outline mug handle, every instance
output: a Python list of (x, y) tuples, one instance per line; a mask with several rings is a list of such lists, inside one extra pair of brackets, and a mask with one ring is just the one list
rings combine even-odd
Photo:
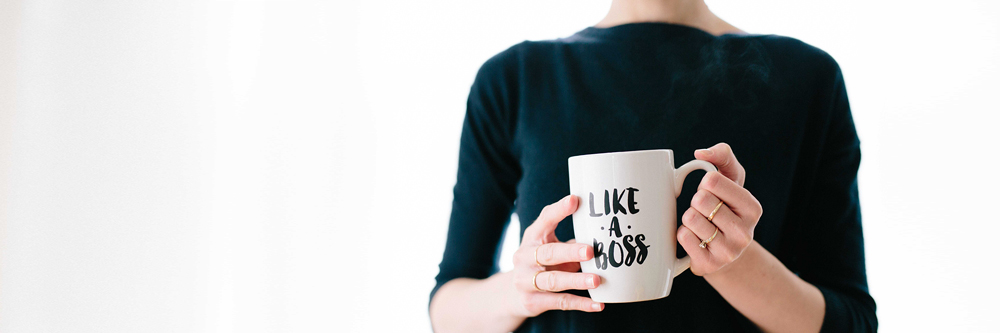
[[(692, 171), (699, 169), (709, 172), (717, 171), (717, 168), (712, 164), (706, 161), (700, 160), (691, 160), (675, 170), (674, 189), (675, 199), (680, 195), (686, 176)], [(690, 267), (690, 256), (686, 256), (676, 261), (672, 276), (675, 277), (682, 273)]]

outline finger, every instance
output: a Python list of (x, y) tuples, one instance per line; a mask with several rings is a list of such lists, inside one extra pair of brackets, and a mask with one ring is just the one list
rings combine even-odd
[[(749, 191), (733, 182), (717, 172), (709, 172), (703, 178), (699, 186), (699, 190), (706, 190), (712, 193), (716, 197), (724, 201), (729, 208), (738, 216), (752, 220), (757, 221), (763, 212), (760, 204), (757, 200)], [(715, 209), (714, 205), (710, 208)]]
[(546, 235), (553, 233), (557, 225), (568, 216), (575, 212), (579, 203), (579, 198), (572, 195), (568, 195), (557, 202), (544, 207), (537, 218), (529, 227), (525, 229), (524, 238), (525, 241), (539, 242), (544, 239)]
[[(706, 219), (704, 215), (694, 208), (689, 208), (682, 217), (682, 224), (692, 231), (700, 240), (707, 240), (715, 233), (716, 225)], [(716, 235), (717, 238), (722, 235)]]
[(545, 271), (537, 274), (535, 281), (539, 289), (550, 292), (555, 292), (572, 289), (583, 290), (596, 288), (600, 283), (600, 277), (595, 274), (583, 273), (574, 273), (558, 271)]
[[(569, 272), (577, 272), (581, 271), (580, 262), (574, 262), (569, 262), (547, 267), (548, 270), (555, 270)], [(570, 239), (564, 243), (571, 244), (576, 244), (576, 239)], [(592, 247), (591, 249), (591, 255), (592, 253)]]
[[(691, 217), (682, 224), (692, 230), (701, 241), (712, 240), (704, 247), (713, 255), (720, 258), (729, 257), (730, 253), (728, 245), (733, 245), (728, 242), (728, 236), (720, 226), (716, 234), (716, 229), (717, 225), (707, 220), (707, 218), (700, 213), (692, 209)], [(698, 247), (701, 248), (699, 241)], [(712, 221), (719, 220), (717, 215), (717, 219)], [(713, 234), (716, 237), (712, 238)]]
[[(728, 204), (723, 203), (715, 213), (715, 217), (709, 222), (717, 226), (722, 233), (729, 237), (738, 239), (743, 238), (752, 238), (753, 236), (746, 230), (753, 230), (753, 225), (744, 225), (745, 221), (730, 210)], [(710, 192), (703, 190), (699, 190), (691, 200), (691, 208), (696, 209), (701, 216), (707, 221), (712, 212), (719, 203), (719, 198)]]
[(678, 230), (677, 235), (678, 242), (685, 250), (691, 258), (691, 269), (693, 274), (701, 276), (705, 274), (706, 268), (702, 266), (711, 262), (711, 253), (706, 249), (699, 248), (701, 241), (688, 227), (682, 225)]
[[(723, 201), (713, 193), (701, 188), (691, 198), (691, 209), (693, 209), (707, 221), (709, 217), (713, 218), (710, 222), (724, 231), (729, 231), (728, 226), (724, 227), (720, 222), (734, 222), (739, 219), (733, 211), (729, 209), (729, 204)], [(721, 217), (728, 215), (730, 219), (724, 219)], [(714, 209), (719, 206), (718, 210)], [(711, 215), (714, 211), (715, 215)], [(718, 204), (722, 202), (721, 206)], [(701, 236), (700, 232), (698, 235)], [(692, 229), (696, 231), (697, 229)]]
[[(536, 259), (538, 264), (549, 266), (570, 262), (577, 262), (589, 260), (593, 257), (593, 251), (591, 246), (586, 244), (547, 243), (539, 246), (533, 254), (535, 257), (530, 262), (533, 263)], [(529, 262), (525, 259), (524, 262)]]
[(700, 149), (695, 151), (695, 157), (700, 160), (705, 160), (715, 165), (721, 173), (741, 186), (745, 183), (745, 170), (736, 158), (730, 146), (726, 143), (719, 143), (707, 149)]
[(598, 302), (594, 302), (592, 299), (567, 293), (536, 293), (534, 297), (536, 303), (545, 310), (573, 310), (589, 312), (598, 312), (604, 309), (604, 304)]

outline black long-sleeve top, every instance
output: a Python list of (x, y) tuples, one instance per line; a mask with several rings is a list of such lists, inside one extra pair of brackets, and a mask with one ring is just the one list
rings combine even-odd
[[(712, 35), (692, 27), (663, 23), (638, 23), (606, 28), (588, 28), (564, 39), (520, 43), (489, 59), (479, 70), (470, 93), (460, 144), (458, 173), (446, 246), (433, 294), (445, 283), (457, 277), (486, 278), (498, 271), (499, 246), (512, 212), (519, 214), (521, 234), (536, 218), (542, 208), (569, 193), (567, 158), (573, 155), (647, 149), (673, 149), (678, 164), (693, 158), (693, 151), (727, 141), (748, 174), (745, 186), (765, 208), (753, 238), (801, 278), (819, 288), (826, 302), (823, 330), (833, 332), (874, 331), (877, 326), (874, 301), (867, 288), (857, 177), (861, 154), (841, 71), (832, 57), (823, 51), (792, 38), (770, 35)], [(603, 312), (549, 311), (525, 321), (516, 332), (723, 332), (758, 330), (702, 278), (687, 272), (677, 277), (669, 297), (648, 302), (608, 304)], [(688, 177), (677, 207), (678, 214), (686, 211), (700, 176)], [(557, 238), (564, 241), (574, 237), (571, 216), (556, 229)]]

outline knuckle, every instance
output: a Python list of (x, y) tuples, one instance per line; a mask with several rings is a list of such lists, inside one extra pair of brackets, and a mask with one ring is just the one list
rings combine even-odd
[(719, 144), (720, 151), (724, 154), (726, 161), (725, 165), (726, 164), (730, 164), (731, 160), (734, 155), (732, 147), (727, 143), (724, 142)]
[(727, 177), (719, 171), (714, 171), (716, 172), (712, 172), (710, 182), (713, 187), (717, 185), (718, 185), (718, 183), (724, 180), (728, 180), (728, 177)]
[(560, 310), (567, 310), (571, 309), (571, 301), (569, 298), (569, 294), (563, 294), (559, 297), (558, 301), (558, 305)]
[(573, 309), (575, 310), (586, 311), (590, 310), (589, 303), (589, 302), (584, 299), (577, 297), (576, 297), (571, 300), (572, 308)]
[[(692, 232), (693, 232), (691, 228), (692, 228), (694, 223), (694, 219), (692, 217), (692, 219), (684, 221), (682, 221), (681, 225), (685, 227), (689, 233)], [(682, 238), (681, 237), (681, 233), (682, 232), (678, 231), (678, 239)]]
[(556, 273), (548, 272), (544, 274), (546, 275), (545, 282), (545, 289), (550, 291), (554, 291), (557, 290), (557, 277)]
[(688, 224), (693, 218), (693, 208), (690, 208), (686, 210), (681, 219), (684, 224)]
[(540, 211), (539, 216), (540, 217), (536, 218), (536, 221), (550, 214), (552, 209), (552, 204), (542, 207), (544, 208)]
[(694, 235), (688, 228), (681, 228), (678, 232), (677, 238), (683, 243), (688, 242), (692, 240), (691, 238), (695, 236)]
[(709, 189), (714, 189), (717, 185), (720, 179), (720, 177), (724, 177), (720, 172), (716, 171), (712, 171), (707, 173), (703, 178), (701, 183), (704, 188)]
[(538, 251), (538, 256), (540, 261), (545, 262), (551, 262), (554, 257), (554, 250), (553, 252), (552, 246), (542, 246)]
[(692, 198), (692, 206), (700, 206), (698, 207), (704, 206), (707, 204), (708, 196), (708, 192), (703, 190), (698, 190)]

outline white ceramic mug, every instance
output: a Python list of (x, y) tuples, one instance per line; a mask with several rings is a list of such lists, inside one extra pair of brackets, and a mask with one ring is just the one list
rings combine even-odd
[(694, 170), (716, 171), (716, 167), (707, 161), (693, 160), (675, 170), (672, 151), (667, 149), (605, 153), (569, 157), (570, 192), (580, 198), (579, 209), (572, 215), (576, 242), (594, 245), (595, 258), (581, 264), (583, 272), (596, 274), (601, 277), (601, 285), (588, 291), (594, 301), (611, 303), (634, 302), (663, 298), (669, 295), (673, 278), (690, 267), (690, 257), (677, 259), (676, 254), (676, 201), (686, 176)]

